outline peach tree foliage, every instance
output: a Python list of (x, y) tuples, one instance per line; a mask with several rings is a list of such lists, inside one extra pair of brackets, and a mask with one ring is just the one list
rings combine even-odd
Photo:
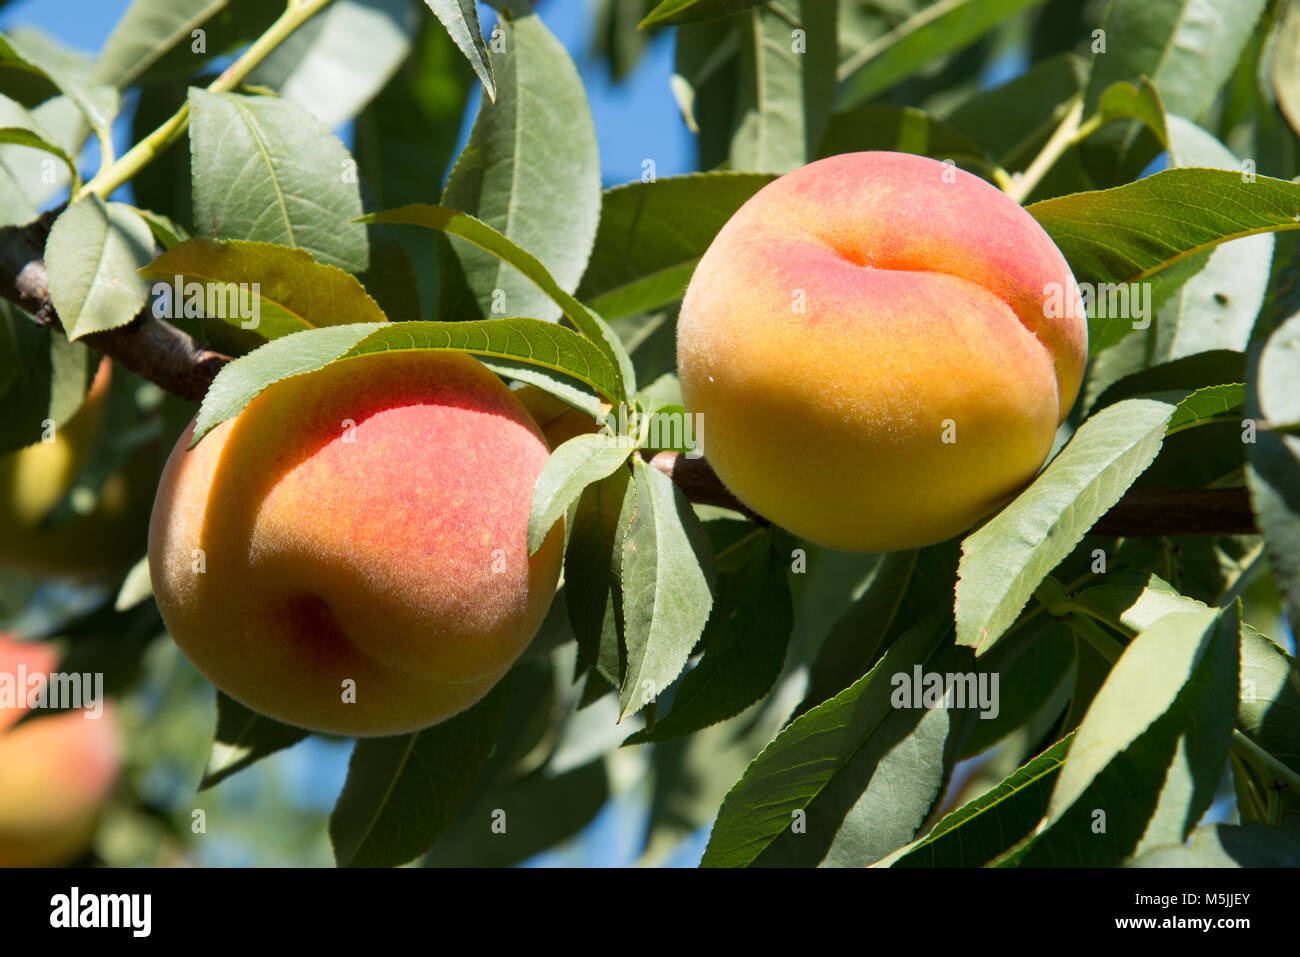
[[(658, 31), (672, 34), (675, 76), (664, 88), (698, 142), (698, 171), (601, 187), (597, 136), (577, 67), (526, 0), (505, 3), (487, 35), (470, 0), (301, 0), (288, 6), (239, 1), (135, 0), (101, 52), (87, 60), (20, 31), (0, 42), (0, 208), (9, 244), (45, 209), (56, 209), (42, 248), (52, 323), (0, 275), (0, 453), (13, 456), (77, 412), (98, 362), (151, 316), (153, 282), (260, 283), (262, 321), (252, 330), (237, 315), (175, 314), (166, 321), (229, 361), (195, 400), (146, 388), (147, 367), (115, 377), (108, 431), (80, 478), (93, 492), (135, 447), (173, 443), (196, 413), (195, 440), (239, 413), (269, 384), (357, 356), (416, 350), (468, 352), (506, 380), (538, 387), (599, 422), (614, 409), (681, 410), (673, 353), (676, 311), (695, 266), (727, 219), (774, 177), (834, 153), (895, 149), (954, 163), (1007, 191), (1045, 228), (1085, 287), (1149, 293), (1149, 323), (1089, 311), (1089, 371), (1049, 462), (1023, 492), (975, 529), (946, 543), (874, 556), (832, 552), (700, 496), (650, 462), (672, 444), (635, 448), (596, 432), (555, 449), (534, 490), (530, 546), (566, 515), (565, 579), (533, 644), (490, 695), (454, 718), (408, 736), (358, 739), (327, 830), (338, 865), (515, 863), (581, 832), (622, 782), (610, 770), (633, 753), (650, 808), (644, 860), (658, 861), (693, 829), (712, 828), (703, 865), (994, 866), (1300, 862), (1300, 676), (1286, 637), (1300, 619), (1300, 270), (1295, 231), (1300, 221), (1300, 13), (1277, 0), (1114, 0), (1097, 23), (1073, 0), (964, 0), (879, 4), (863, 0), (671, 0), (598, 4), (597, 54), (623, 75)], [(166, 637), (140, 564), (90, 604), (59, 610), (47, 633), (66, 640), (69, 670), (102, 670), (114, 695), (143, 697), (159, 679), (145, 664)], [(200, 792), (309, 736), (218, 694)], [(1251, 528), (1117, 528), (1102, 521), (1117, 503), (1235, 488)], [(917, 671), (998, 680), (996, 716), (972, 707), (896, 707), (897, 676)], [(131, 150), (85, 175), (75, 157), (109, 130), (128, 92), (138, 94)], [(978, 83), (1015, 28), (1029, 37), (1027, 71), (997, 86)], [(274, 34), (275, 48), (232, 79), (214, 60)], [(471, 134), (458, 158), (451, 147), (472, 85), (483, 91)], [(0, 612), (16, 621), (33, 587), (5, 585)], [(1236, 808), (1232, 824), (1199, 826), (1217, 796)], [(1224, 28), (1207, 33), (1190, 8), (1213, 8)], [(352, 153), (330, 129), (354, 121)], [(206, 48), (193, 49), (191, 22), (204, 24)], [(504, 837), (489, 827), (498, 808), (510, 821)], [(186, 822), (193, 795), (165, 811)], [(133, 204), (110, 197), (129, 180)], [(78, 521), (68, 502), (51, 519)]]

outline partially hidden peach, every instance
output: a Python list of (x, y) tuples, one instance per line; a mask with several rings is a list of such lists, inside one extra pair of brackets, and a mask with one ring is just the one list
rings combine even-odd
[(20, 725), (16, 723), (26, 714), (29, 685), (20, 678), (41, 675), (48, 677), (57, 665), (57, 654), (48, 644), (17, 641), (0, 635), (0, 681), (7, 685), (0, 706), (0, 867), (53, 866), (73, 862), (90, 847), (100, 811), (120, 772), (121, 742), (115, 713), (110, 703), (90, 711), (68, 711), (34, 717)]
[(694, 272), (682, 305), (678, 328), (678, 362), (685, 407), (704, 416), (704, 454), (720, 478), (743, 503), (778, 524), (816, 543), (848, 551), (885, 551), (923, 546), (960, 534), (1026, 486), (1040, 468), (1079, 389), (1088, 348), (1083, 305), (1069, 266), (1048, 235), (1024, 209), (994, 187), (950, 165), (908, 154), (869, 152), (831, 156), (784, 175), (755, 194), (719, 232)]
[(176, 644), (215, 685), (257, 712), (309, 729), (352, 735), (390, 735), (420, 729), (453, 716), (479, 700), (498, 682), (536, 633), (555, 592), (561, 565), (563, 526), (558, 524), (536, 555), (527, 555), (526, 531), (533, 485), (549, 453), (534, 421), (504, 384), (476, 360), (461, 353), (405, 352), (350, 358), (270, 385), (236, 418), (222, 423), (189, 451), (193, 426), (182, 436), (163, 470), (150, 527), (149, 564), (157, 603)]

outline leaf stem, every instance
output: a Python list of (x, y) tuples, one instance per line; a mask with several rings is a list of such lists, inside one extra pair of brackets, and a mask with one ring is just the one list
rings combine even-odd
[[(105, 163), (93, 178), (73, 193), (72, 203), (92, 193), (105, 198), (141, 171), (187, 130), (189, 123), (189, 106), (187, 101), (175, 113), (118, 159), (111, 161), (111, 149), (107, 155)], [(289, 0), (284, 13), (206, 88), (210, 92), (225, 92), (235, 88), (259, 63), (300, 26), (329, 4), (333, 0)]]
[(1078, 141), (1083, 127), (1081, 123), (1084, 107), (1082, 94), (1076, 94), (1072, 100), (1064, 118), (1042, 149), (1026, 169), (1012, 177), (1011, 188), (1006, 190), (1007, 195), (1021, 205), (1064, 152)]
[(1238, 728), (1233, 728), (1232, 748), (1240, 757), (1276, 778), (1295, 794), (1300, 795), (1300, 774), (1278, 759), (1256, 743)]

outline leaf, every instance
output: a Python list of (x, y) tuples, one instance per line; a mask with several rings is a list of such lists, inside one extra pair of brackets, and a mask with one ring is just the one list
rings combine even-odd
[(739, 20), (719, 20), (679, 26), (675, 31), (674, 72), (670, 80), (670, 87), (689, 131), (698, 137), (698, 166), (707, 171), (727, 162), (737, 117), (738, 90), (741, 84), (739, 53)]
[(1115, 0), (1107, 8), (1101, 24), (1107, 43), (1106, 53), (1094, 57), (1085, 100), (1090, 111), (1096, 105), (1106, 89), (1116, 82), (1150, 76), (1169, 113), (1196, 119), (1204, 113), (1233, 70), (1265, 6), (1265, 0)]
[(782, 670), (793, 625), (793, 610), (788, 578), (788, 547), (778, 545), (771, 530), (764, 531), (756, 554), (750, 554), (740, 570), (718, 577), (718, 596), (703, 637), (705, 652), (699, 663), (686, 674), (674, 696), (672, 710), (651, 728), (628, 737), (626, 744), (660, 741), (693, 733), (741, 713), (771, 691)]
[(146, 305), (150, 286), (137, 270), (153, 258), (153, 238), (147, 224), (128, 206), (105, 202), (93, 193), (69, 206), (55, 221), (48, 236), (45, 253), (50, 296), (70, 340), (127, 324)]
[(1285, 427), (1300, 424), (1300, 338), (1300, 314), (1287, 320), (1270, 335), (1258, 361), (1255, 380), (1260, 410), (1271, 425)]
[(71, 174), (76, 175), (75, 163), (53, 135), (43, 129), (33, 115), (15, 101), (0, 94), (0, 143), (14, 144), (40, 150), (59, 158)]
[(721, 228), (749, 198), (774, 178), (770, 175), (724, 171), (671, 177), (619, 186), (604, 192), (598, 229), (592, 253), (575, 296), (610, 320), (662, 307), (681, 298), (698, 261)]
[(614, 391), (604, 393), (614, 400), (625, 400), (635, 387), (629, 358), (615, 335), (603, 321), (565, 291), (535, 257), (482, 221), (453, 209), (427, 204), (412, 204), (363, 217), (368, 222), (416, 225), (438, 230), (464, 239), (514, 267), (532, 282), (555, 303), (574, 326), (603, 353), (616, 371)]
[(1103, 410), (1084, 422), (1061, 452), (1019, 497), (964, 541), (956, 603), (957, 641), (984, 655), (1012, 624), (1042, 579), (1071, 552), (1097, 520), (1106, 513), (1153, 460), (1160, 448), (1175, 405), (1152, 399), (1126, 399)]
[(1196, 829), (1187, 846), (1160, 847), (1152, 849), (1126, 862), (1126, 866), (1144, 868), (1171, 868), (1300, 867), (1300, 834), (1293, 830), (1254, 824), (1233, 825), (1216, 824)]
[(1245, 357), (1239, 352), (1226, 350), (1212, 350), (1153, 365), (1130, 374), (1109, 385), (1090, 406), (1091, 410), (1103, 408), (1120, 400), (1144, 394), (1180, 390), (1189, 392), (1209, 385), (1243, 381), (1246, 373)]
[(319, 263), (337, 267), (356, 275), (392, 321), (419, 318), (414, 279), (405, 256), (389, 235), (354, 221), (363, 211), (363, 193), (350, 155), (339, 140), (301, 107), (281, 99), (189, 90), (195, 234), (211, 238), (257, 241), (304, 249)]
[(1286, 118), (1291, 130), (1300, 130), (1300, 9), (1288, 3), (1283, 10), (1273, 44), (1272, 55), (1269, 62), (1270, 81), (1277, 108)]
[[(1124, 858), (1164, 844), (1182, 843), (1212, 803), (1226, 764), (1236, 710), (1239, 628), (1237, 610), (1208, 610), (1163, 616), (1129, 643), (1086, 713), (1057, 780), (1043, 825), (1020, 859), (1026, 867), (1070, 861), (1095, 866), (1119, 863)], [(1098, 810), (1105, 814), (1105, 831), (1093, 827)]]
[(475, 0), (425, 0), (429, 7), (446, 29), (448, 33), (473, 67), (490, 99), (495, 103), (497, 96), (496, 86), (488, 50), (481, 33)]
[(1238, 727), (1255, 742), (1284, 764), (1300, 773), (1300, 673), (1295, 660), (1274, 642), (1248, 625), (1244, 625), (1241, 634), (1240, 671), (1241, 689), (1238, 713)]
[[(468, 808), (435, 846), (424, 863), (432, 867), (512, 867), (537, 854), (559, 847), (594, 820), (609, 799), (609, 782), (604, 760), (598, 759), (556, 775), (540, 771), (498, 786)], [(495, 812), (504, 813), (505, 832), (493, 832)]]
[(872, 105), (832, 114), (817, 156), (872, 150), (886, 150), (910, 153), (982, 168), (988, 167), (989, 159), (984, 149), (966, 134), (916, 108)]
[[(600, 177), (596, 135), (582, 82), (569, 55), (535, 14), (501, 24), (505, 52), (493, 59), (493, 72), (498, 85), (496, 102), (482, 101), (468, 141), (447, 182), (440, 204), (476, 217), (536, 258), (565, 293), (573, 291), (581, 277), (596, 233), (600, 206)], [(454, 239), (450, 246), (464, 271), (464, 284), (453, 282), (446, 271), (440, 269), (439, 316), (446, 319), (458, 318), (453, 304), (463, 292), (483, 316), (505, 313), (556, 319), (554, 299), (538, 291), (531, 276), (518, 274), (516, 264)]]
[(770, 6), (748, 10), (739, 21), (741, 86), (738, 92), (738, 123), (733, 133), (730, 152), (733, 168), (784, 174), (815, 159), (833, 104), (835, 91), (836, 35), (836, 5), (819, 0), (789, 0), (778, 10)]
[(492, 749), (505, 715), (509, 682), (502, 681), (473, 707), (439, 724), (409, 735), (359, 739), (352, 753), (346, 782), (329, 820), (329, 833), (338, 865), (357, 867), (398, 866), (427, 851), (448, 827), (467, 798)]
[(952, 608), (960, 551), (955, 540), (914, 551), (889, 553), (883, 557), (863, 592), (829, 630), (810, 669), (807, 693), (795, 713), (799, 715), (838, 694), (871, 669), (892, 643), (937, 608)]
[[(1238, 172), (1198, 169), (1169, 169), (1117, 188), (1073, 194), (1039, 202), (1026, 207), (1059, 246), (1080, 283), (1137, 283), (1183, 259), (1227, 241), (1266, 232), (1300, 228), (1300, 185), (1260, 176), (1248, 184)], [(1132, 329), (1127, 321), (1089, 319), (1089, 342), (1092, 355), (1119, 340)]]
[(1147, 126), (1163, 146), (1169, 146), (1165, 110), (1158, 91), (1146, 76), (1142, 76), (1137, 85), (1124, 81), (1113, 83), (1102, 92), (1097, 105), (1102, 124), (1125, 118), (1137, 119)]
[(883, 36), (861, 48), (839, 67), (838, 78), (842, 86), (841, 100), (847, 105), (856, 105), (869, 100), (915, 73), (931, 62), (968, 45), (1020, 10), (1037, 4), (1041, 0), (939, 0), (922, 9)]
[(622, 533), (616, 541), (615, 558), (619, 564), (622, 633), (627, 663), (620, 692), (620, 723), (650, 703), (680, 675), (707, 622), (713, 603), (714, 579), (711, 554), (706, 537), (685, 496), (667, 475), (636, 459), (628, 495), (620, 519)]
[(1217, 416), (1222, 416), (1241, 406), (1245, 400), (1245, 385), (1238, 383), (1228, 383), (1201, 388), (1192, 393), (1178, 405), (1167, 426), (1167, 434), (1171, 435), (1176, 432), (1201, 424)]
[(308, 736), (309, 732), (305, 729), (285, 724), (255, 712), (218, 690), (216, 694), (217, 724), (210, 754), (198, 790), (202, 792), (261, 759), (280, 750), (290, 747)]
[[(332, 266), (316, 263), (307, 251), (272, 244), (232, 240), (222, 241), (199, 238), (180, 243), (140, 270), (144, 277), (174, 287), (179, 275), (181, 283), (203, 283), (204, 317), (252, 331), (266, 341), (310, 328), (351, 323), (382, 323), (388, 320), (354, 275)], [(244, 315), (239, 290), (231, 297), (229, 284), (244, 285), (257, 312), (252, 317)], [(169, 288), (171, 309), (176, 310), (181, 300)]]
[(528, 525), (528, 546), (530, 556), (540, 548), (554, 526), (568, 507), (587, 486), (608, 476), (624, 464), (633, 452), (633, 444), (625, 438), (598, 433), (575, 436), (557, 447), (547, 461), (535, 483)]
[(764, 0), (663, 0), (639, 23), (639, 29), (723, 18), (757, 5)]
[(238, 415), (264, 388), (282, 379), (311, 372), (342, 359), (379, 352), (419, 349), (462, 351), (477, 355), (506, 357), (540, 367), (562, 371), (602, 392), (613, 387), (614, 372), (591, 342), (562, 327), (526, 317), (455, 323), (425, 322), (347, 324), (307, 330), (275, 339), (223, 367), (206, 393), (194, 428), (194, 444), (221, 422)]
[(1022, 766), (992, 789), (945, 816), (927, 836), (901, 849), (880, 864), (894, 867), (969, 867), (986, 865), (1008, 847), (1030, 833), (1043, 816), (1050, 794), (1074, 737), (1071, 733)]
[(43, 70), (16, 47), (9, 36), (0, 33), (0, 92), (25, 107), (31, 108), (61, 92), (58, 86)]
[(616, 533), (631, 474), (631, 469), (616, 471), (613, 475), (588, 487), (582, 494), (571, 518), (564, 560), (564, 578), (574, 586), (564, 588), (566, 608), (578, 648), (575, 675), (593, 666), (614, 687), (621, 685), (619, 626), (620, 606), (614, 554)]
[[(1214, 349), (1245, 350), (1268, 288), (1275, 238), (1269, 233), (1226, 242), (1211, 249), (1206, 265), (1179, 287), (1170, 301), (1160, 308), (1155, 325), (1156, 347), (1153, 352), (1157, 359), (1178, 358)], [(1206, 131), (1175, 115), (1167, 119), (1170, 140), (1168, 154), (1171, 167), (1210, 167), (1239, 172), (1243, 169), (1237, 157)]]
[(122, 583), (114, 602), (114, 609), (119, 612), (127, 610), (154, 596), (148, 564), (147, 556), (140, 559), (128, 572)]
[(940, 706), (896, 707), (892, 699), (907, 692), (904, 682), (918, 669), (937, 675), (970, 671), (970, 653), (951, 644), (952, 631), (946, 615), (938, 611), (905, 634), (870, 672), (836, 697), (797, 718), (781, 732), (753, 762), (722, 803), (701, 863), (704, 867), (773, 866), (867, 866), (911, 840), (942, 791), (968, 713)]
[(1027, 71), (999, 86), (978, 92), (955, 107), (946, 117), (946, 122), (953, 128), (967, 135), (989, 152), (1007, 169), (1020, 169), (1027, 166), (1064, 116), (1070, 102), (1082, 89), (1085, 79), (1085, 67), (1080, 58), (1070, 52), (1042, 60), (1032, 65)]
[(249, 75), (246, 84), (265, 86), (278, 91), (285, 100), (298, 104), (329, 129), (336, 129), (350, 121), (369, 103), (409, 54), (414, 20), (408, 0), (335, 0), (282, 41)]
[(123, 89), (132, 85), (173, 48), (190, 42), (192, 31), (229, 6), (229, 0), (133, 0), (113, 29), (100, 52), (93, 75), (97, 82), (112, 84)]
[(47, 422), (57, 430), (69, 421), (82, 405), (98, 361), (88, 348), (46, 327), (39, 326), (7, 302), (0, 300), (0, 455), (5, 455), (37, 442), (45, 436)]

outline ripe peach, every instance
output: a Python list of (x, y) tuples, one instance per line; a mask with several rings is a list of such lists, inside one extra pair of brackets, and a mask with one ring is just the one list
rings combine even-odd
[(50, 645), (16, 641), (0, 635), (0, 678), (16, 693), (15, 708), (0, 704), (0, 867), (32, 867), (71, 863), (90, 846), (100, 809), (113, 786), (120, 768), (121, 743), (114, 710), (107, 703), (96, 719), (78, 710), (40, 716), (14, 727), (26, 710), (26, 687), (19, 684), (19, 665), (26, 667), (25, 675), (48, 674), (57, 667), (57, 657)]
[[(705, 417), (704, 454), (721, 479), (742, 502), (781, 526), (822, 545), (853, 551), (881, 551), (923, 546), (961, 533), (1024, 487), (1040, 468), (1080, 386), (1088, 346), (1082, 301), (1066, 260), (1031, 216), (997, 189), (958, 169), (915, 155), (869, 152), (831, 156), (784, 175), (755, 194), (720, 231), (695, 270), (682, 305), (678, 329), (678, 362), (685, 406)], [(1067, 318), (1049, 318), (1045, 304), (1055, 290), (1056, 302), (1077, 305)]]
[(506, 386), (474, 358), (457, 353), (407, 352), (354, 357), (274, 384), (188, 452), (193, 426), (182, 436), (163, 470), (150, 529), (149, 562), (157, 604), (177, 645), (215, 685), (256, 711), (301, 727), (350, 735), (392, 735), (426, 727), (468, 708), (496, 684), (536, 633), (553, 597), (560, 571), (563, 529), (558, 525), (538, 553), (527, 555), (526, 530), (533, 485), (549, 453), (534, 421)]

